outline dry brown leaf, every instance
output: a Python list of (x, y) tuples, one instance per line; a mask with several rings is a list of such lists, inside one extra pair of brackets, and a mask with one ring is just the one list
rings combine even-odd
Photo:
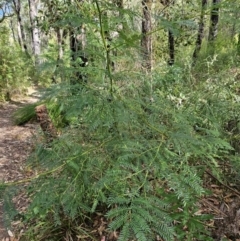
[(14, 237), (14, 235), (11, 230), (7, 230), (8, 234), (10, 237)]
[(118, 234), (116, 231), (114, 231), (110, 233), (109, 236), (108, 240), (112, 240), (110, 241), (114, 240), (117, 240), (119, 235)]

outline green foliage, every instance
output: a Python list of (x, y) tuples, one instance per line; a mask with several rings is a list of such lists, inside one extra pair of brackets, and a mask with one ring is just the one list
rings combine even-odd
[(33, 66), (32, 67), (31, 61), (18, 47), (13, 44), (15, 43), (10, 43), (11, 47), (9, 46), (10, 36), (9, 30), (6, 26), (2, 25), (0, 27), (0, 46), (1, 50), (0, 57), (0, 101), (9, 100), (13, 94), (19, 93), (23, 93), (27, 86), (29, 86), (29, 81)]
[[(34, 196), (27, 215), (29, 221), (33, 219), (41, 223), (51, 219), (57, 230), (66, 231), (66, 223), (60, 220), (80, 220), (84, 221), (86, 216), (91, 217), (91, 213), (100, 212), (107, 209), (106, 217), (109, 221), (109, 230), (121, 230), (119, 240), (127, 240), (133, 238), (140, 240), (154, 240), (157, 234), (166, 240), (171, 240), (174, 234), (181, 240), (186, 240), (186, 233), (182, 230), (185, 225), (192, 236), (188, 236), (189, 240), (193, 237), (197, 237), (202, 240), (207, 237), (198, 229), (205, 230), (201, 221), (205, 216), (196, 216), (197, 208), (196, 204), (199, 197), (204, 193), (201, 177), (206, 167), (217, 173), (218, 161), (227, 156), (232, 147), (223, 138), (220, 125), (216, 125), (218, 118), (216, 114), (220, 107), (216, 107), (210, 102), (210, 98), (205, 102), (196, 98), (196, 91), (188, 94), (181, 103), (181, 94), (177, 92), (178, 88), (173, 90), (169, 89), (169, 93), (156, 89), (153, 96), (154, 102), (145, 101), (142, 97), (145, 93), (130, 93), (126, 94), (125, 90), (114, 95), (110, 102), (107, 91), (96, 88), (83, 88), (79, 95), (72, 95), (70, 89), (68, 94), (65, 87), (61, 86), (62, 92), (54, 90), (59, 94), (54, 96), (56, 103), (61, 103), (61, 108), (69, 122), (71, 126), (64, 130), (61, 136), (51, 144), (51, 149), (40, 145), (32, 155), (31, 162), (34, 168), (45, 170), (29, 187)], [(44, 227), (44, 232), (53, 232), (53, 225)], [(39, 237), (41, 231), (34, 233), (35, 237)], [(172, 225), (174, 220), (180, 225)], [(173, 93), (180, 96), (174, 98)], [(64, 103), (60, 100), (65, 97)], [(221, 109), (225, 108), (222, 102)]]
[(13, 119), (14, 124), (18, 125), (22, 125), (35, 118), (36, 116), (35, 111), (35, 107), (40, 104), (38, 103), (35, 103), (31, 104), (24, 106), (20, 108), (14, 113), (12, 117)]
[(112, 230), (117, 230), (121, 228), (121, 232), (118, 240), (127, 240), (135, 237), (139, 240), (154, 240), (156, 234), (160, 235), (166, 240), (173, 240), (174, 231), (171, 227), (172, 220), (167, 212), (165, 211), (167, 206), (164, 202), (157, 198), (153, 196), (145, 196), (141, 197), (139, 193), (132, 193), (128, 192), (122, 197), (110, 197), (108, 200), (109, 205), (113, 205), (113, 207), (117, 204), (118, 205), (116, 208), (112, 208), (107, 214), (107, 218), (115, 220), (110, 223), (109, 228)]

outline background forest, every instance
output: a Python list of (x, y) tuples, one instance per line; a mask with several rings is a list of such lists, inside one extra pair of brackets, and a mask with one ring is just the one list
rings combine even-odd
[[(240, 0), (141, 0), (8, 0), (0, 2), (0, 101), (10, 101), (15, 94), (24, 94), (28, 86), (37, 86), (43, 97), (38, 103), (21, 108), (13, 117), (16, 123), (21, 125), (33, 118), (35, 105), (45, 104), (59, 135), (49, 140), (48, 135), (36, 141), (26, 168), (34, 171), (35, 175), (29, 179), (1, 185), (1, 196), (5, 201), (5, 221), (19, 220), (24, 229), (20, 240), (102, 240), (139, 241), (162, 240), (166, 241), (195, 240), (235, 240), (240, 237), (239, 226), (225, 230), (232, 221), (203, 211), (202, 200), (214, 194), (211, 186), (216, 184), (233, 193), (239, 200), (240, 142), (240, 21)], [(10, 197), (26, 191), (30, 205), (24, 213), (14, 210)], [(234, 208), (235, 219), (240, 206), (239, 201)], [(227, 201), (220, 197), (222, 206)]]

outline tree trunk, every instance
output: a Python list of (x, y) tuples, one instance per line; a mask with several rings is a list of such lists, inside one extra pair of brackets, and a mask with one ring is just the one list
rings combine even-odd
[[(67, 35), (67, 31), (62, 29), (58, 27), (55, 28), (55, 29), (57, 40), (58, 50), (58, 54), (56, 62), (56, 68), (53, 74), (52, 79), (52, 83), (57, 83), (56, 78), (56, 77), (59, 73), (58, 69), (62, 63), (63, 56), (64, 52), (64, 49), (65, 39)], [(62, 75), (61, 78), (62, 80)]]
[[(123, 12), (124, 6), (123, 0), (113, 0), (113, 2), (118, 9), (118, 11), (114, 12), (115, 17), (121, 19), (121, 23), (117, 24), (116, 29), (116, 31), (111, 34), (108, 34), (107, 39), (109, 43), (109, 47), (110, 49), (111, 42), (113, 38), (118, 38), (119, 36), (119, 31), (123, 31), (124, 25), (124, 16)], [(116, 62), (115, 62), (111, 60), (111, 63), (112, 71), (115, 71), (117, 66)], [(115, 49), (111, 51), (112, 56), (117, 57), (117, 49)], [(113, 36), (110, 36), (111, 35)]]
[(147, 72), (151, 72), (152, 66), (152, 38), (151, 33), (152, 27), (151, 14), (152, 0), (142, 0), (142, 8), (143, 10), (142, 15), (143, 13), (142, 20), (142, 37), (141, 41), (142, 53), (143, 59), (142, 66)]
[(26, 51), (24, 52), (28, 53), (26, 41), (26, 39), (23, 26), (22, 22), (21, 13), (21, 4), (20, 0), (13, 0), (14, 10), (16, 14), (17, 18), (17, 24), (18, 36), (18, 40), (19, 44), (23, 51)]
[[(168, 32), (168, 46), (169, 56), (168, 65), (172, 66), (173, 64), (174, 66), (175, 60), (175, 40), (173, 32), (169, 27)], [(169, 7), (172, 3), (172, 6), (175, 2), (175, 0), (160, 0), (161, 4), (166, 8)], [(167, 12), (166, 17), (168, 19), (169, 19), (169, 15)]]
[(10, 20), (10, 27), (12, 34), (12, 35), (14, 42), (17, 42), (16, 35), (15, 37), (14, 25), (12, 17)]
[[(79, 84), (85, 84), (87, 81), (87, 76), (83, 73), (82, 68), (87, 66), (88, 64), (88, 58), (86, 57), (85, 48), (87, 43), (86, 40), (86, 30), (84, 24), (76, 28), (77, 27), (72, 27), (70, 22), (69, 29), (69, 36), (71, 55), (71, 65), (73, 69), (73, 74), (71, 78), (70, 82), (72, 85)], [(84, 0), (75, 0), (75, 2), (72, 0), (68, 0), (68, 3), (71, 4), (77, 3), (77, 10), (84, 2)], [(77, 89), (73, 90), (73, 94), (77, 92), (79, 88), (75, 88)]]
[(237, 54), (240, 55), (240, 32), (238, 35), (237, 48)]
[(83, 26), (79, 27), (77, 32), (76, 32), (73, 30), (70, 31), (70, 44), (71, 54), (72, 66), (75, 70), (75, 73), (73, 77), (72, 84), (81, 83), (86, 83), (86, 76), (83, 74), (82, 73), (81, 69), (82, 67), (86, 67), (88, 63), (88, 59), (86, 56), (85, 52), (86, 42), (86, 38), (85, 27), (82, 25)]
[(40, 0), (28, 0), (29, 6), (29, 13), (31, 26), (32, 42), (32, 46), (33, 52), (35, 59), (35, 64), (36, 66), (39, 65), (40, 61), (40, 55), (41, 51), (40, 42), (40, 31), (38, 27), (37, 21), (38, 9), (38, 1)]
[(195, 49), (193, 53), (193, 66), (195, 65), (198, 55), (201, 49), (201, 46), (204, 34), (204, 20), (205, 10), (207, 6), (207, 0), (202, 0), (201, 14), (200, 17), (199, 23), (198, 34), (197, 36)]
[(213, 42), (216, 39), (218, 31), (219, 14), (219, 3), (222, 1), (220, 0), (212, 0), (212, 7), (210, 20), (210, 24), (208, 40), (209, 42)]
[(175, 59), (175, 45), (174, 34), (173, 34), (171, 29), (169, 29), (168, 32), (168, 39), (169, 53), (169, 57), (170, 57), (168, 61), (168, 65), (174, 65)]
[(58, 47), (58, 56), (57, 60), (59, 61), (62, 60), (63, 56), (63, 46), (64, 48), (63, 44), (64, 46), (63, 34), (63, 30), (59, 28), (56, 28), (57, 41)]

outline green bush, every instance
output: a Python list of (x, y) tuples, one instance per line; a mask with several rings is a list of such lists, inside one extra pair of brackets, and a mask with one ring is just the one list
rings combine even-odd
[(32, 63), (28, 56), (18, 47), (14, 43), (10, 43), (12, 47), (9, 47), (9, 29), (3, 25), (4, 26), (0, 25), (0, 49), (1, 47), (0, 56), (0, 101), (7, 100), (11, 99), (11, 95), (24, 93), (26, 87), (30, 85), (30, 78), (33, 68)]
[[(32, 181), (29, 186), (29, 194), (33, 199), (25, 216), (27, 222), (41, 223), (42, 226), (25, 234), (28, 239), (37, 240), (54, 233), (54, 240), (70, 231), (73, 235), (84, 230), (74, 230), (68, 225), (75, 223), (89, 223), (88, 219), (92, 218), (93, 223), (95, 213), (102, 213), (109, 224), (109, 230), (115, 230), (120, 231), (119, 240), (135, 239), (140, 240), (154, 240), (157, 234), (165, 240), (173, 240), (174, 235), (180, 240), (191, 240), (196, 237), (200, 240), (209, 240), (203, 222), (208, 216), (196, 216), (198, 199), (205, 193), (202, 182), (203, 173), (206, 168), (218, 174), (218, 163), (227, 157), (232, 149), (223, 131), (222, 123), (218, 123), (222, 117), (217, 115), (219, 109), (224, 114), (228, 109), (228, 98), (223, 97), (222, 102), (218, 102), (220, 94), (217, 87), (211, 97), (204, 87), (202, 93), (192, 92), (185, 95), (178, 91), (180, 87), (168, 92), (156, 88), (153, 94), (153, 102), (148, 101), (142, 92), (118, 92), (110, 102), (107, 90), (83, 88), (79, 95), (72, 95), (70, 89), (61, 85), (62, 92), (58, 90), (54, 96), (56, 103), (61, 103), (61, 109), (69, 121), (69, 126), (63, 130), (61, 136), (50, 145), (39, 145), (31, 157), (32, 168), (43, 170), (37, 179)], [(185, 226), (189, 232), (183, 231)], [(181, 83), (183, 92), (185, 87)]]

